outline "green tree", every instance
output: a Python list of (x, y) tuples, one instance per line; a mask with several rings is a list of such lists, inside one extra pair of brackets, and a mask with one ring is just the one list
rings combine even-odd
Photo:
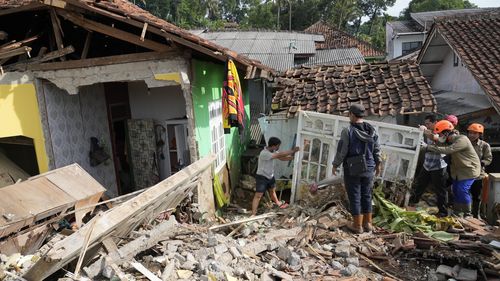
[(458, 9), (477, 8), (477, 5), (474, 4), (467, 0), (412, 0), (409, 4), (408, 8), (404, 9), (401, 14), (402, 18), (407, 20), (411, 18), (409, 13), (422, 12), (432, 11), (447, 10)]
[(275, 29), (277, 24), (277, 5), (272, 1), (268, 1), (262, 2), (255, 0), (249, 3), (247, 15), (245, 19), (241, 22), (243, 27), (250, 28)]
[(334, 0), (330, 1), (325, 10), (324, 14), (324, 18), (331, 24), (338, 28), (343, 30), (347, 29), (348, 23), (357, 20), (358, 10), (356, 0)]

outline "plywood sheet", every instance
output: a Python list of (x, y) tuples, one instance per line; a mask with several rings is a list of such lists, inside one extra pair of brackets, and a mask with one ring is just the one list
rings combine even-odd
[(74, 164), (62, 168), (52, 173), (46, 175), (45, 177), (77, 201), (90, 197), (98, 193), (102, 193), (106, 190), (98, 182), (83, 170), (80, 166)]

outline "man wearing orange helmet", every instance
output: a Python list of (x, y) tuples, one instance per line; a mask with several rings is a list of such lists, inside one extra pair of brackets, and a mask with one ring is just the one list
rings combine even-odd
[(487, 175), (485, 171), (485, 167), (491, 164), (492, 160), (492, 154), (491, 149), (489, 144), (481, 139), (484, 132), (484, 126), (477, 123), (472, 123), (468, 128), (468, 137), (472, 144), (481, 162), (481, 173), (478, 179), (473, 183), (471, 188), (472, 202), (472, 215), (477, 218), (479, 218), (479, 209), (481, 201), (481, 192), (483, 184), (483, 180), (487, 179)]
[(453, 207), (455, 214), (462, 213), (469, 215), (471, 211), (471, 199), (470, 188), (473, 183), (481, 174), (481, 164), (479, 159), (470, 140), (466, 136), (457, 134), (452, 123), (446, 120), (442, 120), (437, 122), (434, 128), (434, 133), (438, 135), (438, 145), (428, 145), (426, 148), (428, 151), (451, 155), (451, 176), (453, 180), (454, 205)]

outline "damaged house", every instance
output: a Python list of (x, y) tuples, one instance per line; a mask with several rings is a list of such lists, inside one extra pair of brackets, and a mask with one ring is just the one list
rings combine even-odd
[(241, 81), (247, 121), (250, 116), (249, 93), (246, 79), (268, 78), (271, 69), (225, 48), (196, 36), (150, 14), (125, 0), (107, 1), (62, 0), (44, 1), (20, 1), (2, 0), (0, 4), (0, 64), (2, 68), (0, 79), (0, 117), (3, 121), (0, 130), (0, 146), (8, 157), (31, 176), (77, 162), (105, 187), (107, 195), (112, 197), (154, 185), (197, 160), (212, 153), (216, 155), (216, 172), (226, 186), (238, 179), (240, 159), (248, 138), (247, 129), (240, 135), (236, 127), (225, 135), (222, 128), (222, 86), (227, 74), (226, 60), (233, 59), (237, 67)]
[[(440, 19), (433, 25), (418, 57), (418, 62), (423, 74), (431, 86), (438, 105), (437, 110), (440, 115), (454, 114), (458, 117), (460, 131), (465, 131), (470, 123), (478, 122), (485, 126), (484, 139), (491, 144), (493, 148), (494, 158), (499, 157), (498, 151), (500, 136), (500, 62), (499, 48), (500, 44), (500, 9), (495, 9), (466, 17), (446, 17)], [(488, 168), (492, 172), (500, 172), (500, 168), (495, 160)]]
[(275, 134), (282, 136), (282, 146), (286, 148), (298, 144), (303, 148), (292, 167), (286, 163), (277, 163), (275, 175), (279, 178), (293, 179), (292, 188), (292, 197), (300, 198), (301, 187), (309, 182), (321, 180), (331, 175), (331, 165), (342, 128), (348, 125), (347, 112), (351, 103), (362, 103), (367, 110), (366, 117), (378, 130), (381, 136), (382, 149), (386, 156), (383, 175), (384, 180), (401, 180), (411, 182), (417, 165), (419, 144), (415, 141), (421, 139), (421, 134), (416, 127), (401, 126), (419, 122), (423, 115), (437, 111), (437, 105), (429, 84), (416, 64), (404, 63), (386, 63), (306, 67), (288, 70), (280, 76), (275, 78), (276, 86), (273, 97), (272, 106), (273, 113), (269, 116), (260, 118), (259, 120), (266, 139)]

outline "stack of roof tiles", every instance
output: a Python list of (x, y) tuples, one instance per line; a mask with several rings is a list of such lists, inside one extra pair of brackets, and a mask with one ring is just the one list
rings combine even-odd
[(276, 79), (277, 83), (277, 90), (274, 94), (272, 102), (273, 113), (284, 109), (288, 111), (288, 117), (292, 117), (300, 110), (313, 111), (338, 115), (347, 115), (347, 111), (351, 103), (361, 103), (365, 106), (367, 115), (383, 116), (410, 113), (427, 112), (436, 112), (436, 103), (428, 83), (421, 73), (419, 68), (416, 64), (400, 63), (378, 63), (376, 64), (366, 64), (335, 66), (321, 66), (310, 68), (291, 69)]
[(437, 21), (435, 27), (456, 52), (462, 61), (471, 72), (483, 89), (490, 97), (495, 104), (500, 108), (500, 9), (496, 9), (491, 12), (476, 16), (457, 18), (448, 18)]
[(317, 42), (316, 45), (317, 49), (335, 49), (358, 48), (364, 57), (385, 57), (385, 52), (376, 48), (367, 42), (361, 40), (352, 35), (338, 29), (325, 22), (320, 20), (303, 31), (308, 32), (306, 33), (323, 34), (325, 41), (323, 42)]

